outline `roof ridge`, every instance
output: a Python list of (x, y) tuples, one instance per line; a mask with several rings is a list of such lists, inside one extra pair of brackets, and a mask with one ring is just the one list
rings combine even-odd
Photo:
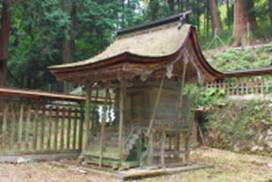
[(117, 31), (117, 36), (118, 36), (130, 33), (144, 30), (156, 27), (162, 25), (167, 24), (178, 21), (182, 21), (180, 22), (183, 23), (186, 21), (186, 17), (191, 13), (191, 10), (189, 10), (169, 17), (159, 20), (147, 23), (129, 28), (123, 29)]

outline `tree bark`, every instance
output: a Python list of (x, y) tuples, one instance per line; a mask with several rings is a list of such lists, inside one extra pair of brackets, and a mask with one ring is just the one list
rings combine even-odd
[(9, 34), (10, 30), (10, 15), (11, 17), (10, 10), (10, 0), (3, 0), (2, 4), (3, 8), (2, 7), (1, 22), (0, 41), (0, 86), (2, 86), (6, 84), (7, 65), (8, 53)]
[[(69, 63), (73, 61), (73, 56), (72, 52), (74, 47), (75, 34), (76, 22), (77, 18), (76, 17), (77, 11), (77, 7), (76, 0), (72, 0), (71, 2), (71, 6), (69, 8), (69, 3), (65, 0), (63, 2), (63, 8), (65, 12), (70, 12), (71, 22), (70, 26), (67, 26), (64, 31), (65, 35), (64, 34), (63, 46), (62, 55), (63, 63)], [(64, 92), (68, 92), (72, 90), (72, 85), (66, 82), (64, 84)]]
[(221, 32), (222, 30), (220, 19), (219, 13), (218, 9), (217, 0), (209, 0), (209, 6), (211, 14), (212, 25), (213, 29), (213, 33), (216, 34)]
[(233, 32), (234, 40), (234, 46), (240, 46), (249, 45), (253, 38), (253, 33), (256, 29), (257, 27), (255, 15), (254, 10), (254, 1), (252, 0), (235, 0), (234, 23), (234, 28)]

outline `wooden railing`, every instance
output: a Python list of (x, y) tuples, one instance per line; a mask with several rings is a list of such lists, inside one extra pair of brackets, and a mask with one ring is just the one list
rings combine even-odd
[(83, 112), (82, 105), (85, 99), (84, 97), (68, 95), (56, 94), (41, 92), (26, 91), (10, 89), (0, 89), (0, 155), (12, 155), (35, 154), (46, 154), (70, 152), (80, 152), (82, 143), (83, 117)]
[(206, 88), (216, 88), (225, 90), (226, 95), (230, 96), (237, 95), (252, 95), (250, 94), (257, 95), (262, 95), (270, 93), (272, 88), (267, 80), (263, 79), (257, 79), (243, 80), (236, 79), (232, 80), (219, 80), (209, 83), (206, 84)]

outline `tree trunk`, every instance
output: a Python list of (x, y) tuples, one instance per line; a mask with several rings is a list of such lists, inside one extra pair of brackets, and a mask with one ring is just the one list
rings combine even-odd
[(207, 38), (209, 35), (209, 19), (210, 21), (209, 12), (209, 7), (208, 9), (209, 4), (209, 0), (206, 0), (205, 3), (206, 3), (205, 8), (204, 23), (204, 27), (206, 35)]
[(6, 84), (7, 65), (8, 51), (9, 36), (10, 28), (10, 0), (3, 0), (2, 4), (3, 8), (2, 9), (1, 22), (0, 41), (0, 86), (2, 86)]
[[(63, 46), (62, 55), (63, 63), (71, 63), (73, 60), (73, 56), (72, 52), (74, 47), (75, 33), (76, 23), (76, 19), (77, 7), (76, 0), (72, 0), (71, 7), (69, 7), (69, 3), (65, 0), (63, 2), (63, 8), (65, 12), (70, 12), (71, 18), (71, 25), (66, 27), (64, 31), (65, 33), (64, 39), (63, 42)], [(68, 92), (72, 90), (72, 85), (69, 83), (65, 82), (64, 85), (64, 92)]]
[(175, 10), (175, 5), (174, 0), (168, 0), (168, 4), (170, 12), (173, 13)]
[(181, 12), (183, 12), (187, 10), (187, 4), (186, 0), (177, 0), (178, 7)]
[(220, 19), (219, 13), (218, 11), (217, 0), (209, 0), (209, 6), (211, 14), (212, 25), (213, 29), (213, 33), (216, 34), (220, 33), (222, 31)]
[(255, 31), (257, 27), (255, 15), (254, 10), (254, 1), (252, 0), (235, 0), (234, 23), (234, 28), (233, 32), (234, 40), (234, 46), (240, 46), (249, 45), (253, 38), (253, 32)]
[(269, 15), (271, 23), (272, 25), (272, 0), (269, 0)]
[(230, 5), (230, 0), (227, 0), (225, 1), (226, 5), (227, 13), (226, 22), (228, 26), (229, 30), (230, 29), (232, 24), (233, 18), (232, 14), (233, 16), (233, 5)]

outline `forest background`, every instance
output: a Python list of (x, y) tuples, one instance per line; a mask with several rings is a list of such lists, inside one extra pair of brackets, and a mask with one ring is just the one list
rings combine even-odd
[[(69, 91), (71, 88), (63, 86), (66, 85), (56, 81), (49, 71), (47, 67), (51, 65), (73, 62), (83, 60), (91, 57), (104, 50), (113, 40), (118, 30), (129, 27), (156, 20), (182, 12), (189, 10), (192, 11), (188, 21), (196, 27), (198, 32), (202, 48), (207, 49), (216, 48), (220, 46), (245, 46), (253, 44), (262, 44), (270, 41), (272, 33), (272, 0), (41, 0), (0, 0), (0, 7), (0, 85), (19, 88), (38, 89), (52, 91)], [(212, 45), (210, 43), (215, 40), (221, 43)]]

